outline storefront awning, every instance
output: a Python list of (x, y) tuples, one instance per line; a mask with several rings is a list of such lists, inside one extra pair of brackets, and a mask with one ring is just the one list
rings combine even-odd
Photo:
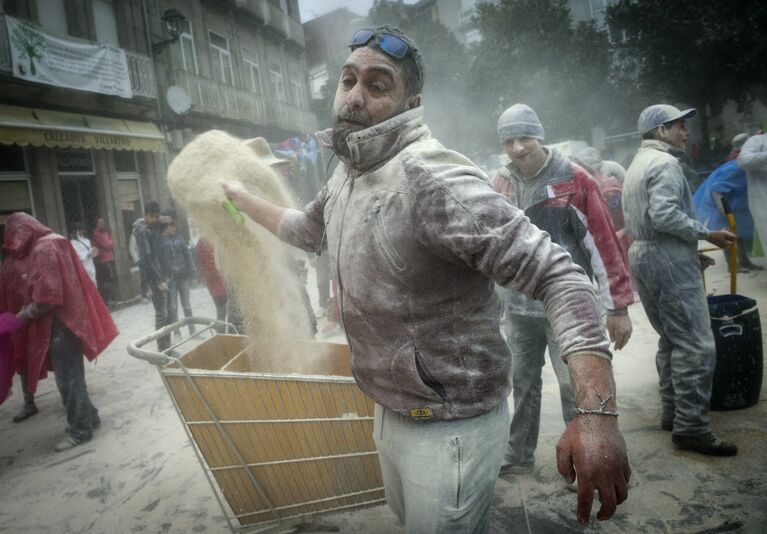
[(52, 147), (162, 152), (166, 151), (165, 139), (157, 126), (152, 123), (126, 120), (90, 115), (5, 105), (0, 104), (0, 144), (13, 144)]

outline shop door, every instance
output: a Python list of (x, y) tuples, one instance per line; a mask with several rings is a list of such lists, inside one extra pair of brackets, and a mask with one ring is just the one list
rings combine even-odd
[(85, 226), (88, 235), (94, 227), (95, 220), (98, 215), (98, 205), (96, 195), (96, 184), (94, 176), (62, 176), (60, 180), (63, 204), (67, 229), (69, 233), (72, 222), (82, 222)]
[(94, 168), (92, 151), (79, 149), (59, 149), (55, 151), (57, 168), (59, 174), (66, 227), (66, 233), (70, 231), (72, 222), (80, 222), (84, 225), (89, 235), (95, 223), (95, 218), (98, 214), (98, 204), (96, 198), (96, 174)]

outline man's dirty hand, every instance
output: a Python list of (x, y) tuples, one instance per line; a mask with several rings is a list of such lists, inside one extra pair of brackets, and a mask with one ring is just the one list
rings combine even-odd
[(720, 248), (724, 249), (729, 247), (736, 242), (736, 235), (727, 230), (719, 230), (717, 231), (712, 231), (707, 235), (706, 240), (711, 243)]
[(614, 350), (620, 350), (626, 345), (630, 338), (632, 333), (632, 325), (630, 317), (627, 315), (607, 315), (607, 328), (610, 340), (614, 345)]
[(578, 495), (577, 518), (581, 525), (589, 522), (595, 491), (598, 493), (601, 506), (597, 514), (597, 520), (606, 520), (614, 514), (617, 506), (626, 500), (631, 472), (627, 456), (625, 442), (618, 429), (617, 419), (610, 416), (590, 414), (578, 415), (569, 423), (556, 448), (558, 472), (570, 483), (575, 482), (577, 473)]
[(703, 253), (698, 252), (698, 259), (701, 272), (702, 271), (715, 264), (715, 260), (711, 257)]

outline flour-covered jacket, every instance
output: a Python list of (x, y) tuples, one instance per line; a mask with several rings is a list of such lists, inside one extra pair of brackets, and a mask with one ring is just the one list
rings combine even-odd
[(678, 248), (693, 254), (697, 248), (697, 241), (706, 237), (708, 230), (704, 225), (696, 220), (691, 190), (677, 157), (682, 152), (665, 142), (654, 140), (644, 140), (627, 173), (623, 191), (623, 210), (627, 230), (634, 239), (644, 241), (662, 241), (675, 242)]
[[(533, 224), (550, 235), (552, 240), (566, 249), (576, 263), (582, 267), (590, 278), (595, 278), (599, 287), (601, 303), (608, 310), (620, 310), (633, 303), (633, 287), (620, 243), (612, 224), (609, 211), (600, 191), (598, 183), (584, 169), (568, 160), (562, 153), (555, 149), (546, 148), (548, 153), (546, 162), (535, 176), (528, 178), (520, 177), (512, 163), (502, 167), (492, 181), (493, 187), (508, 198), (512, 204), (523, 210)], [(507, 308), (510, 313), (534, 317), (546, 317), (546, 312), (543, 303), (532, 299), (517, 290), (507, 291)]]
[(342, 319), (350, 347), (352, 372), (361, 389), (379, 403), (406, 416), (450, 419), (476, 416), (495, 408), (509, 394), (510, 355), (499, 330), (499, 305), (492, 282), (510, 286), (544, 300), (552, 314), (554, 331), (560, 336), (563, 358), (584, 352), (610, 358), (608, 343), (602, 330), (593, 290), (582, 269), (573, 264), (568, 255), (491, 187), (483, 173), (465, 157), (440, 145), (422, 122), (422, 108), (416, 108), (347, 137), (352, 161), (340, 162), (325, 188), (301, 211), (287, 210), (278, 231), (284, 241), (313, 252), (325, 245), (338, 286)]
[(755, 225), (762, 243), (767, 247), (767, 134), (759, 134), (749, 138), (742, 148), (737, 160), (738, 166), (747, 172), (748, 196), (748, 202)]

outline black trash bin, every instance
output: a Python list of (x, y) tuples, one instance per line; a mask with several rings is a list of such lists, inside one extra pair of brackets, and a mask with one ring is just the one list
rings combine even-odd
[(728, 295), (709, 296), (708, 300), (712, 329), (715, 338), (717, 357), (712, 389), (711, 410), (733, 410), (745, 408), (755, 405), (759, 400), (763, 374), (763, 356), (762, 335), (759, 314), (755, 300), (741, 295), (732, 294)]

